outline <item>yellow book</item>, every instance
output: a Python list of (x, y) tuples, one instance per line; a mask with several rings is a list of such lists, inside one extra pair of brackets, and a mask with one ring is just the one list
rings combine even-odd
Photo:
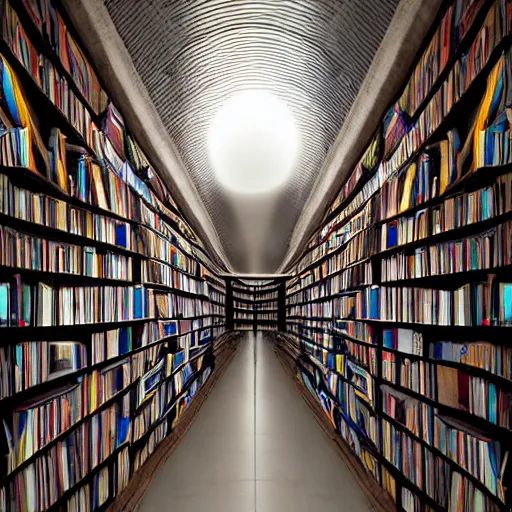
[(102, 209), (109, 210), (109, 207), (106, 194), (103, 180), (103, 176), (101, 167), (96, 163), (92, 161), (90, 163), (92, 171), (92, 180), (94, 192), (95, 197), (97, 205)]
[(407, 171), (403, 189), (402, 197), (400, 202), (399, 213), (403, 212), (407, 210), (411, 207), (412, 189), (416, 176), (417, 167), (415, 162), (408, 167)]
[(503, 71), (505, 58), (502, 56), (492, 70), (488, 78), (486, 92), (483, 100), (480, 106), (477, 117), (473, 137), (473, 160), (475, 168), (484, 167), (485, 149), (485, 131), (488, 126), (490, 110), (493, 101), (496, 88), (499, 79)]

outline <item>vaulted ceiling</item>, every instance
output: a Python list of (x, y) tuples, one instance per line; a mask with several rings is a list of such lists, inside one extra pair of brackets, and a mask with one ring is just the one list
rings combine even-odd
[[(65, 5), (109, 90), (114, 92), (115, 101), (131, 127), (140, 125), (143, 146), (176, 182), (177, 195), (216, 251), (230, 269), (239, 273), (272, 274), (291, 256), (290, 241), (296, 246), (307, 233), (310, 222), (327, 206), (325, 198), (333, 195), (354, 164), (354, 155), (363, 150), (385, 109), (389, 105), (431, 22), (441, 0), (304, 0), (69, 0)], [(236, 194), (223, 188), (214, 176), (207, 151), (207, 134), (214, 115), (227, 99), (240, 91), (262, 89), (275, 94), (289, 107), (300, 130), (301, 148), (293, 173), (283, 189), (265, 194)], [(375, 116), (368, 105), (366, 116), (359, 116), (357, 130), (352, 109), (362, 96), (381, 102)], [(378, 93), (388, 88), (384, 101), (374, 92), (370, 94), (370, 84)], [(390, 50), (386, 52), (381, 45), (385, 33)], [(351, 138), (356, 141), (348, 146), (339, 143)], [(324, 191), (313, 198), (312, 192), (323, 187)], [(386, 67), (381, 73), (378, 67), (383, 61)], [(345, 155), (352, 157), (342, 165)], [(360, 137), (363, 124), (367, 131)]]
[[(319, 170), (351, 106), (394, 13), (398, 0), (258, 0), (138, 0), (106, 0), (105, 4), (162, 119), (212, 219), (229, 259), (236, 271), (266, 273), (275, 271), (284, 258), (293, 228)], [(289, 107), (299, 127), (302, 142), (299, 157), (291, 179), (282, 191), (266, 195), (238, 196), (225, 191), (217, 182), (206, 151), (208, 128), (219, 107), (232, 95), (245, 89), (263, 89), (279, 96)]]

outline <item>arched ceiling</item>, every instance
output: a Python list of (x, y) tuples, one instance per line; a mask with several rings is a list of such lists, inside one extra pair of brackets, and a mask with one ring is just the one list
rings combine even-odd
[[(246, 273), (274, 273), (285, 257), (294, 227), (329, 152), (353, 104), (400, 0), (104, 0), (105, 6), (164, 125), (212, 220), (230, 264), (235, 271)], [(208, 160), (206, 135), (214, 114), (227, 99), (239, 91), (259, 88), (275, 93), (289, 106), (301, 132), (301, 151), (292, 177), (283, 190), (263, 195), (239, 195), (225, 191), (217, 182)]]

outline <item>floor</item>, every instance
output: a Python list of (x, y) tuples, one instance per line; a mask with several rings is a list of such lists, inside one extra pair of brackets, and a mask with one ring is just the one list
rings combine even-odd
[(371, 510), (364, 495), (298, 392), (290, 378), (284, 371), (274, 352), (270, 334), (249, 333), (242, 342), (238, 353), (206, 401), (189, 431), (153, 482), (141, 504), (139, 512), (289, 512), (365, 512)]

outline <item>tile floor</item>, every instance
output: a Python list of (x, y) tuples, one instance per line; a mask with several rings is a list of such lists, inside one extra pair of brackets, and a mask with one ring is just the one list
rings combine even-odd
[(250, 334), (241, 343), (240, 350), (204, 404), (190, 430), (154, 480), (140, 506), (139, 512), (344, 512), (366, 512), (371, 510), (364, 495), (289, 378), (284, 371), (274, 352), (270, 334)]

